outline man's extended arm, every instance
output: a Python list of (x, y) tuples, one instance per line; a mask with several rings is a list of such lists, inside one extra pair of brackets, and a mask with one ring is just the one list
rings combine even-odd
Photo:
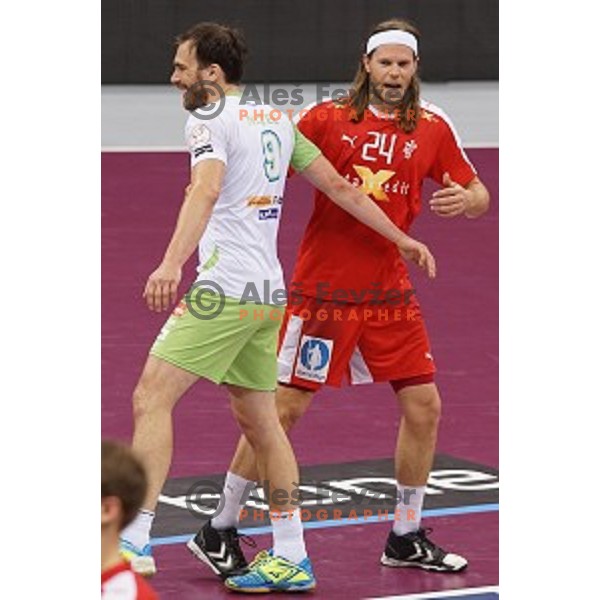
[(377, 205), (340, 175), (326, 158), (320, 155), (300, 172), (305, 177), (316, 187), (330, 198), (336, 204), (360, 221), (396, 244), (402, 256), (414, 262), (420, 267), (426, 270), (430, 278), (435, 276), (435, 260), (425, 245), (413, 239), (400, 230)]
[(215, 203), (219, 196), (226, 166), (219, 160), (211, 159), (202, 161), (193, 166), (191, 183), (186, 189), (185, 197), (180, 210), (175, 230), (160, 265), (148, 278), (143, 295), (150, 309), (159, 312), (168, 308), (176, 299), (178, 286), (181, 279), (182, 267), (197, 247), (209, 220)]

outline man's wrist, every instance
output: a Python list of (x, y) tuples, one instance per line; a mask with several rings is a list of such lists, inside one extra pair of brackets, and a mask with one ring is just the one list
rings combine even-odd
[(398, 247), (402, 247), (406, 245), (406, 244), (410, 239), (410, 237), (405, 233), (401, 231), (399, 231), (396, 235), (394, 241), (394, 242)]
[(476, 205), (476, 196), (474, 191), (465, 188), (466, 197), (465, 198), (465, 209), (464, 213), (466, 217), (471, 218), (475, 217)]
[(183, 264), (181, 260), (167, 252), (163, 258), (161, 265), (165, 267), (176, 269), (182, 268)]

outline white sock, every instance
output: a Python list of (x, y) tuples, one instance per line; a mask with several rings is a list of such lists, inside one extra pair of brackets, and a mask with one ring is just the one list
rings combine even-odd
[(142, 549), (150, 542), (150, 532), (155, 515), (154, 512), (142, 509), (138, 513), (134, 521), (123, 530), (120, 537), (140, 549)]
[(411, 532), (417, 531), (420, 527), (423, 502), (425, 494), (425, 486), (418, 487), (412, 486), (407, 486), (397, 483), (397, 503), (394, 517), (393, 530), (396, 535), (404, 535)]
[(303, 528), (301, 520), (300, 509), (296, 509), (292, 511), (271, 512), (270, 514), (273, 531), (274, 546), (273, 550), (273, 554), (284, 558), (296, 564), (302, 562), (307, 556), (303, 535)]
[(233, 473), (228, 471), (225, 479), (223, 491), (224, 501), (220, 513), (211, 519), (211, 523), (214, 528), (222, 530), (233, 527), (238, 528), (240, 512), (242, 508), (242, 499), (246, 490), (249, 485), (254, 486), (255, 483)]

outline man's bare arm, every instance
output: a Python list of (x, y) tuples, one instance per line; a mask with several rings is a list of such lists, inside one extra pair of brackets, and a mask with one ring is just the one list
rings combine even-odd
[(320, 155), (311, 162), (301, 173), (316, 187), (330, 198), (336, 204), (363, 223), (379, 233), (395, 244), (402, 255), (427, 271), (429, 277), (435, 277), (435, 260), (426, 246), (410, 237), (399, 229), (377, 205), (340, 175), (326, 158)]
[(160, 265), (149, 277), (144, 290), (143, 296), (146, 300), (149, 309), (159, 312), (166, 309), (177, 300), (177, 289), (181, 279), (182, 267), (197, 247), (209, 221), (214, 206), (219, 196), (225, 171), (225, 164), (219, 160), (209, 159), (197, 163), (192, 170), (191, 184), (186, 188), (185, 198), (180, 210), (175, 230)]

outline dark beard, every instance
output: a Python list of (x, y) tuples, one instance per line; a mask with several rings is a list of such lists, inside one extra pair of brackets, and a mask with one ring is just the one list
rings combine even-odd
[(184, 93), (183, 100), (184, 108), (189, 111), (195, 110), (205, 106), (208, 104), (208, 92), (202, 83), (196, 83), (189, 87)]

